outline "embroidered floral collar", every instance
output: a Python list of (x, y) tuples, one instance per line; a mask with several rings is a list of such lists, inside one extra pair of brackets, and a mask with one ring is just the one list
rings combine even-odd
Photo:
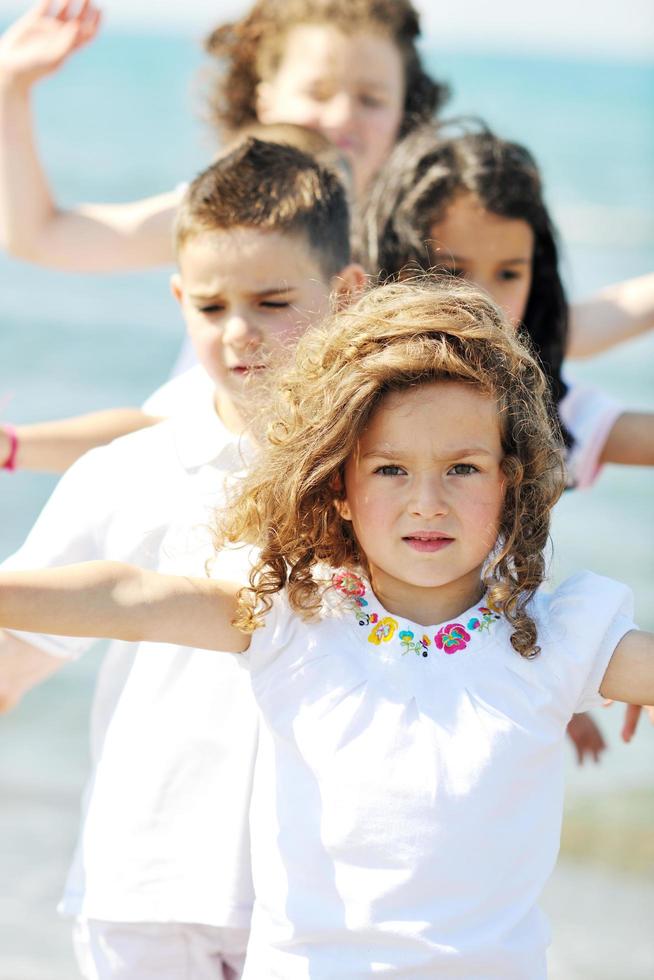
[(382, 615), (367, 608), (370, 604), (367, 597), (369, 586), (359, 575), (349, 570), (339, 570), (332, 575), (332, 585), (336, 592), (346, 600), (348, 606), (362, 628), (373, 627), (368, 634), (368, 642), (377, 646), (391, 642), (399, 646), (403, 655), (411, 652), (426, 658), (436, 649), (450, 655), (465, 650), (475, 632), (490, 631), (492, 627), (501, 617), (492, 607), (481, 605), (465, 616), (465, 623), (455, 622), (440, 627), (435, 633), (417, 636), (411, 628), (402, 628), (400, 622), (391, 615)]

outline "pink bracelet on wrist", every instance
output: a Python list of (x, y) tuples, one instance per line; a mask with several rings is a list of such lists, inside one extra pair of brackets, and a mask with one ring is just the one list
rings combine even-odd
[(8, 456), (0, 468), (11, 471), (15, 471), (17, 467), (17, 456), (19, 444), (18, 436), (15, 428), (10, 424), (6, 423), (2, 423), (1, 427), (8, 437), (10, 444), (10, 450)]

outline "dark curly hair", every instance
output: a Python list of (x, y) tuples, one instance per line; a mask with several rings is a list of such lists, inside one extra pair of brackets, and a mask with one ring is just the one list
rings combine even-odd
[[(535, 235), (531, 287), (522, 325), (529, 335), (550, 385), (557, 424), (561, 425), (556, 407), (568, 390), (561, 374), (568, 338), (568, 305), (560, 276), (556, 233), (544, 201), (542, 183), (536, 162), (527, 149), (516, 143), (500, 139), (480, 123), (466, 120), (464, 133), (446, 138), (443, 129), (427, 125), (417, 128), (398, 144), (382, 169), (356, 217), (354, 235), (355, 255), (370, 272), (383, 278), (401, 275), (405, 271), (427, 271), (435, 266), (429, 247), (432, 227), (441, 219), (456, 195), (463, 191), (473, 194), (486, 210), (501, 217), (526, 221)], [(566, 444), (571, 446), (573, 439), (562, 426)]]
[(321, 565), (366, 570), (366, 559), (340, 509), (345, 465), (373, 413), (387, 394), (427, 383), (455, 380), (474, 387), (496, 400), (502, 441), (505, 490), (497, 541), (485, 564), (484, 579), (490, 603), (505, 615), (513, 627), (512, 645), (525, 658), (538, 653), (536, 629), (527, 604), (545, 577), (544, 548), (548, 540), (550, 511), (563, 489), (563, 467), (559, 442), (549, 422), (547, 385), (543, 373), (500, 310), (487, 295), (463, 282), (429, 279), (420, 283), (397, 283), (378, 287), (300, 339), (295, 365), (282, 377), (276, 407), (267, 411), (268, 433), (259, 459), (241, 485), (231, 508), (219, 517), (217, 543), (247, 541), (261, 548), (250, 578), (251, 589), (242, 591), (235, 625), (247, 633), (260, 626), (275, 594), (286, 587), (291, 608), (308, 618), (320, 607), (322, 591), (313, 573)]
[(409, 0), (258, 0), (247, 15), (240, 20), (217, 27), (205, 40), (206, 51), (220, 60), (222, 68), (214, 81), (209, 100), (209, 117), (219, 132), (233, 132), (256, 120), (256, 90), (260, 81), (271, 76), (279, 64), (286, 35), (290, 29), (301, 24), (324, 23), (350, 34), (362, 28), (371, 27), (389, 36), (399, 48), (405, 65), (406, 91), (403, 119), (400, 132), (401, 136), (437, 113), (450, 94), (447, 86), (432, 79), (423, 69), (416, 45), (420, 32), (419, 15)]

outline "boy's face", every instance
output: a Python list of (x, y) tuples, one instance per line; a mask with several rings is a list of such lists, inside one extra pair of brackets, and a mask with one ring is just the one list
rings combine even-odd
[(248, 395), (266, 373), (266, 368), (291, 352), (300, 336), (308, 326), (322, 318), (328, 311), (330, 285), (308, 245), (301, 237), (240, 226), (230, 230), (206, 232), (188, 240), (179, 253), (179, 272), (172, 279), (172, 290), (181, 305), (189, 334), (200, 362), (216, 384), (216, 409), (227, 427), (238, 431), (242, 428)]

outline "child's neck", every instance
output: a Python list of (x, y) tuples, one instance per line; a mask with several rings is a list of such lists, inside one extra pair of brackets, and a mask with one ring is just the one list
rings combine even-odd
[(457, 617), (463, 612), (480, 601), (485, 591), (480, 576), (481, 568), (476, 568), (460, 579), (440, 586), (418, 586), (396, 579), (377, 569), (371, 570), (371, 584), (375, 594), (383, 606), (388, 612), (423, 626), (432, 626)]
[(241, 436), (248, 428), (248, 422), (245, 417), (245, 413), (241, 411), (236, 403), (223, 392), (216, 388), (214, 392), (213, 402), (213, 406), (217, 416), (228, 431), (234, 435)]

